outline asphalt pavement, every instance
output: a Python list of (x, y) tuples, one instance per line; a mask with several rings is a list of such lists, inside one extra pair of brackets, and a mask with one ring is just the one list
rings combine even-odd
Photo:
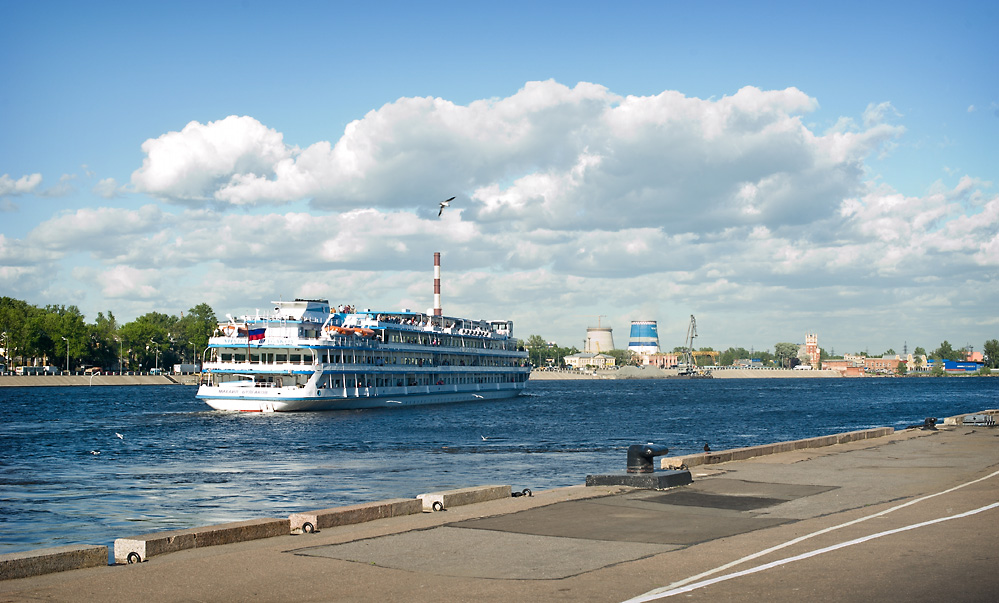
[(692, 468), (693, 484), (663, 491), (575, 486), (419, 514), (228, 545), (193, 549), (157, 556), (138, 564), (91, 568), (0, 582), (0, 601), (669, 601), (995, 601), (999, 592), (999, 429), (994, 427), (941, 426), (936, 431), (911, 429), (885, 437)]

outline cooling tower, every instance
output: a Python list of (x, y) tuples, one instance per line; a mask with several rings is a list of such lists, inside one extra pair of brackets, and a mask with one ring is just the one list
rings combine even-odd
[(586, 341), (585, 352), (598, 353), (604, 353), (614, 349), (612, 332), (612, 328), (608, 327), (588, 327)]
[(641, 354), (654, 354), (660, 352), (659, 340), (656, 321), (632, 321), (630, 337), (628, 347), (629, 351)]

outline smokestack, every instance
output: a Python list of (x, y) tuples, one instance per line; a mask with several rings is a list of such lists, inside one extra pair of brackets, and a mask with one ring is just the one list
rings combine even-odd
[(434, 252), (434, 310), (433, 312), (434, 316), (442, 316), (442, 312), (440, 290), (440, 279), (441, 275), (440, 266), (440, 252)]

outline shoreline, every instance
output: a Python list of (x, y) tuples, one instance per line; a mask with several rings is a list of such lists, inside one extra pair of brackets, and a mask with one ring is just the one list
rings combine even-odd
[(198, 374), (170, 375), (164, 374), (160, 375), (38, 375), (25, 376), (7, 375), (0, 376), (0, 388), (7, 387), (53, 387), (76, 386), (124, 386), (147, 385), (197, 385)]
[[(681, 377), (676, 369), (644, 368), (628, 366), (618, 369), (600, 369), (587, 373), (576, 371), (531, 371), (530, 380), (589, 380), (612, 379), (683, 379), (689, 377)], [(714, 368), (711, 373), (711, 377), (715, 379), (752, 378), (844, 378), (839, 372), (834, 370), (757, 369), (721, 368)]]

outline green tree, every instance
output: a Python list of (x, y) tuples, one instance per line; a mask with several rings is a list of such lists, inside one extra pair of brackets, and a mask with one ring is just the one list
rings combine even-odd
[(613, 349), (602, 353), (613, 357), (617, 366), (637, 365), (637, 355), (629, 350), (621, 349)]
[(791, 360), (797, 357), (799, 346), (794, 343), (783, 342), (775, 344), (775, 356), (782, 367), (789, 368), (791, 365)]
[(990, 339), (985, 342), (983, 348), (983, 352), (986, 361), (986, 365), (990, 368), (999, 368), (999, 340), (995, 339)]
[(946, 339), (940, 345), (933, 353), (934, 358), (946, 360), (956, 360), (958, 355)]
[(168, 365), (171, 359), (166, 353), (171, 350), (170, 332), (178, 319), (158, 312), (150, 312), (122, 326), (119, 331), (128, 361), (129, 369), (134, 370), (148, 370), (157, 365), (161, 367)]
[(914, 349), (913, 354), (915, 356), (923, 356), (927, 355), (926, 351), (923, 347), (918, 346)]
[(546, 355), (548, 345), (545, 339), (539, 335), (535, 334), (530, 336), (529, 336), (524, 345), (529, 353), (529, 361), (535, 366), (541, 366)]
[(176, 322), (174, 338), (175, 350), (183, 359), (192, 358), (192, 362), (198, 362), (203, 351), (207, 346), (208, 340), (217, 327), (218, 321), (213, 309), (207, 303), (201, 303), (189, 309), (188, 313), (184, 315)]

